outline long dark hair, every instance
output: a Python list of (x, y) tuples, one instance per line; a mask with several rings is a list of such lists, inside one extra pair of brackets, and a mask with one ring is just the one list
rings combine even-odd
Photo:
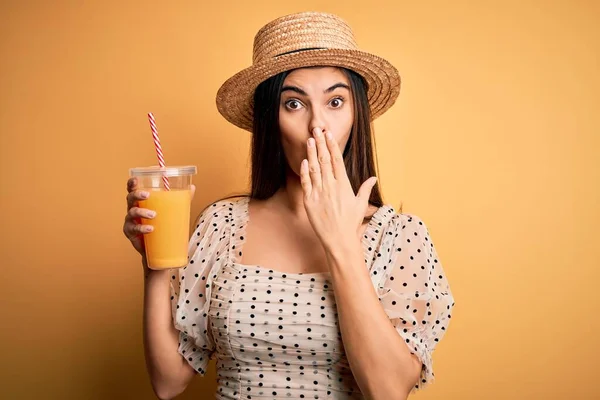
[[(279, 126), (279, 107), (283, 83), (290, 71), (286, 71), (270, 78), (258, 85), (253, 97), (253, 129), (251, 149), (251, 189), (249, 194), (228, 196), (224, 199), (243, 196), (249, 196), (253, 199), (265, 200), (271, 197), (286, 184), (286, 177), (287, 161), (284, 154)], [(371, 116), (367, 95), (367, 85), (364, 79), (354, 71), (342, 68), (349, 80), (354, 102), (354, 119), (349, 138), (343, 153), (346, 170), (354, 192), (357, 193), (360, 187), (369, 177), (378, 176), (374, 138), (372, 134)], [(372, 206), (380, 207), (384, 205), (378, 183), (372, 190), (369, 202)]]

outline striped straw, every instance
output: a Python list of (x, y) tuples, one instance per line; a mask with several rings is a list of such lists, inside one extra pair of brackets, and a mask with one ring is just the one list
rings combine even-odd
[[(160, 142), (160, 138), (159, 138), (154, 116), (152, 113), (148, 113), (148, 116), (152, 132), (154, 142), (159, 164), (160, 167), (163, 168), (165, 167), (165, 162)], [(162, 177), (165, 189), (166, 191), (170, 190), (170, 187), (168, 179), (166, 175), (163, 175)]]

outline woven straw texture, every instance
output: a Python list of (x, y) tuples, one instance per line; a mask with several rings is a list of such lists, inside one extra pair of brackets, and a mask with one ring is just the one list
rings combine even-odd
[(397, 69), (384, 59), (359, 49), (350, 26), (336, 15), (314, 12), (306, 12), (281, 17), (269, 23), (260, 29), (254, 39), (252, 66), (239, 72), (227, 80), (218, 91), (216, 101), (219, 112), (231, 123), (245, 130), (252, 131), (253, 121), (253, 97), (256, 87), (265, 80), (282, 72), (304, 67), (317, 66), (343, 67), (354, 71), (359, 74), (366, 80), (368, 87), (367, 94), (373, 120), (381, 115), (393, 105), (399, 94), (401, 81)]

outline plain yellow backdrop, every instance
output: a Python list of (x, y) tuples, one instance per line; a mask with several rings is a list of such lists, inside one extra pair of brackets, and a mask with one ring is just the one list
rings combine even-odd
[[(600, 234), (600, 78), (600, 7), (598, 1), (313, 1), (173, 1), (12, 1), (0, 4), (0, 135), (2, 306), (0, 397), (4, 399), (153, 399), (145, 369), (141, 334), (142, 276), (140, 258), (122, 234), (128, 168), (156, 164), (146, 112), (155, 112), (167, 163), (198, 165), (193, 215), (217, 197), (248, 189), (250, 134), (227, 123), (216, 111), (215, 94), (222, 81), (250, 64), (253, 34), (270, 19), (297, 11), (316, 10), (336, 13), (352, 24), (360, 47), (389, 59), (402, 74), (402, 90), (396, 105), (375, 123), (381, 182), (386, 202), (426, 220), (457, 301), (448, 333), (434, 354), (436, 382), (415, 399), (599, 399), (598, 365)], [(213, 363), (206, 379), (196, 379), (180, 399), (212, 399), (215, 373)]]

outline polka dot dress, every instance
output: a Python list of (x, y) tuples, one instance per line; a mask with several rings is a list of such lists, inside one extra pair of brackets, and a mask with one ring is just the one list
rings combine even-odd
[[(280, 272), (257, 266), (240, 264), (248, 215), (249, 197), (236, 200), (216, 202), (204, 211), (189, 242), (189, 263), (185, 268), (171, 270), (171, 300), (174, 324), (179, 331), (179, 352), (200, 375), (204, 375), (210, 358), (216, 358), (218, 381), (216, 399), (363, 399), (350, 369), (339, 330), (333, 286), (328, 272), (309, 274)], [(447, 329), (454, 301), (435, 249), (424, 223), (415, 216), (395, 213), (391, 206), (383, 206), (373, 215), (362, 240), (366, 263), (374, 287), (387, 314), (408, 347), (423, 363), (420, 380), (413, 390), (425, 387), (433, 378), (431, 354)]]

